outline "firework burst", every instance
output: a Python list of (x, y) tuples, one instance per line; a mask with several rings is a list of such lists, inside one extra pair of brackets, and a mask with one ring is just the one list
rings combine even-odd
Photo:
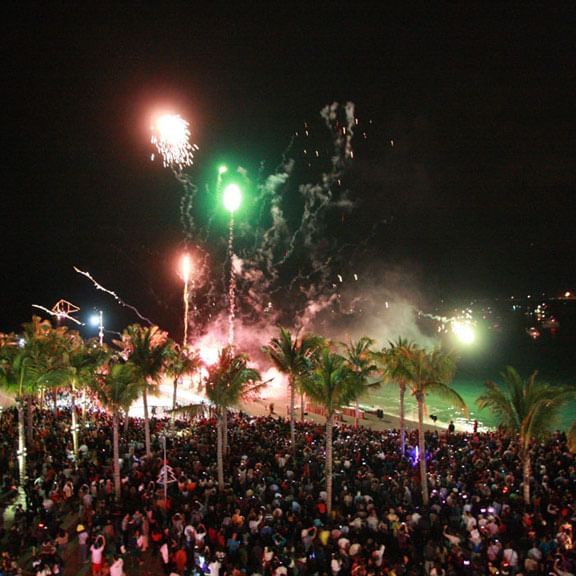
[[(214, 182), (206, 184), (201, 198), (189, 172), (174, 172), (184, 189), (181, 214), (186, 243), (206, 257), (198, 261), (198, 272), (206, 282), (197, 287), (193, 299), (202, 317), (194, 320), (192, 340), (214, 329), (215, 325), (228, 326), (228, 342), (235, 340), (241, 341), (244, 328), (252, 327), (273, 326), (278, 322), (293, 326), (310, 325), (319, 314), (325, 313), (335, 305), (336, 295), (331, 281), (333, 268), (339, 261), (339, 234), (335, 236), (328, 224), (354, 209), (354, 204), (342, 180), (353, 160), (352, 140), (358, 124), (352, 102), (342, 106), (336, 103), (322, 109), (318, 122), (307, 124), (294, 135), (280, 165), (269, 174), (262, 167), (255, 181), (243, 167), (230, 168), (220, 167)], [(230, 229), (227, 246), (222, 218), (217, 211), (220, 197), (229, 184), (239, 180), (246, 193), (244, 213), (233, 221), (234, 246), (232, 251)]]
[(190, 144), (190, 138), (189, 123), (180, 116), (173, 114), (167, 114), (158, 118), (152, 127), (152, 134), (151, 141), (162, 157), (164, 166), (171, 168), (177, 171), (182, 171), (184, 168), (193, 164), (194, 152), (198, 147), (194, 144)]

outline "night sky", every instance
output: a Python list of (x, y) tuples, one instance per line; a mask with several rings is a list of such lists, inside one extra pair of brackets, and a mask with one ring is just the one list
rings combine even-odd
[(149, 127), (152, 112), (164, 107), (180, 114), (191, 122), (192, 140), (200, 146), (191, 172), (201, 188), (222, 159), (255, 171), (275, 168), (295, 132), (319, 122), (319, 110), (333, 102), (354, 102), (359, 123), (355, 143), (355, 161), (345, 181), (356, 208), (330, 224), (331, 234), (362, 245), (364, 275), (373, 267), (407, 271), (430, 303), (439, 298), (495, 297), (576, 288), (576, 210), (575, 17), (568, 3), (463, 4), (435, 10), (385, 8), (385, 2), (333, 2), (309, 3), (195, 3), (122, 3), (124, 7), (105, 9), (106, 3), (85, 2), (59, 10), (38, 6), (7, 10), (2, 25), (1, 157), (2, 211), (0, 330), (16, 329), (31, 317), (34, 303), (49, 307), (62, 297), (88, 311), (99, 306), (118, 314), (118, 306), (72, 270), (74, 265), (91, 272), (102, 284), (167, 328), (176, 327), (181, 284), (173, 269), (183, 240), (179, 211), (182, 189), (169, 170), (150, 160)]

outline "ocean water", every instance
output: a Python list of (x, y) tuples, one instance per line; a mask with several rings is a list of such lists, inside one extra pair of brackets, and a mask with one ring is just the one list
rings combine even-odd
[[(478, 421), (479, 429), (495, 428), (497, 420), (489, 410), (479, 410), (475, 401), (483, 392), (486, 379), (502, 383), (501, 372), (508, 365), (512, 366), (526, 379), (533, 371), (537, 370), (539, 379), (555, 384), (568, 384), (576, 387), (576, 345), (571, 338), (558, 336), (545, 335), (535, 341), (521, 333), (509, 334), (491, 333), (485, 335), (473, 346), (458, 350), (459, 357), (458, 366), (452, 385), (464, 400), (469, 410), (468, 418), (444, 401), (433, 395), (427, 397), (427, 413), (425, 417), (425, 423), (433, 424), (431, 414), (437, 417), (436, 426), (447, 427), (450, 420), (454, 421), (458, 429), (472, 430), (474, 420)], [(361, 403), (382, 408), (387, 414), (399, 415), (399, 391), (396, 385), (385, 385), (371, 392)], [(566, 431), (576, 419), (576, 402), (572, 402), (563, 409), (552, 428)], [(417, 421), (417, 405), (408, 392), (405, 397), (405, 411), (407, 419)]]

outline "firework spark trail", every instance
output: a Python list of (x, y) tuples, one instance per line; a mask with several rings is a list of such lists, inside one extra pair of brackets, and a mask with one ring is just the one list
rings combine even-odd
[(127, 308), (131, 310), (142, 320), (146, 322), (150, 325), (154, 325), (154, 322), (148, 318), (142, 315), (137, 308), (125, 302), (114, 292), (106, 288), (97, 282), (92, 276), (89, 272), (83, 271), (78, 268), (74, 266), (74, 270), (78, 273), (84, 276), (90, 280), (93, 284), (97, 290), (100, 290), (110, 295), (122, 306)]
[[(289, 292), (294, 298), (283, 299), (283, 310), (297, 318), (301, 313), (306, 324), (335, 299), (331, 281), (333, 257), (329, 252), (336, 244), (326, 233), (326, 217), (332, 209), (350, 210), (355, 206), (341, 187), (341, 178), (353, 158), (352, 140), (357, 122), (354, 115), (354, 105), (349, 103), (344, 106), (333, 104), (324, 108), (320, 113), (322, 124), (327, 127), (332, 143), (330, 161), (316, 182), (298, 185), (295, 181), (298, 159), (288, 157), (293, 154), (298, 132), (293, 136), (276, 170), (266, 177), (262, 177), (262, 166), (258, 175), (258, 183), (250, 185), (255, 192), (253, 205), (258, 207), (256, 225), (242, 219), (237, 222), (235, 254), (231, 256), (221, 232), (211, 225), (218, 220), (216, 207), (203, 221), (196, 224), (193, 214), (196, 208), (197, 190), (186, 173), (174, 170), (175, 175), (185, 189), (181, 204), (181, 220), (187, 246), (193, 244), (203, 255), (201, 267), (206, 280), (198, 290), (198, 297), (205, 303), (202, 307), (210, 316), (195, 323), (195, 332), (199, 333), (215, 318), (224, 320), (225, 302), (231, 303), (231, 297), (228, 270), (235, 270), (233, 315), (251, 325), (279, 318), (280, 308), (275, 311), (273, 299), (277, 301)], [(215, 266), (208, 268), (208, 259), (216, 258), (214, 249), (218, 249), (222, 260), (221, 275), (218, 280)], [(299, 214), (294, 214), (295, 203), (288, 197), (288, 193), (297, 193), (303, 201)], [(245, 170), (236, 170), (249, 186), (250, 181)], [(207, 187), (206, 194), (214, 195), (213, 187)], [(309, 135), (309, 126), (305, 124), (305, 136)], [(289, 219), (284, 212), (289, 205)], [(228, 325), (232, 315), (228, 309)], [(321, 157), (316, 150), (316, 159)]]
[(441, 322), (444, 324), (448, 323), (454, 320), (456, 320), (456, 318), (451, 318), (432, 314), (423, 312), (415, 308), (416, 311), (418, 315), (422, 317), (427, 318)]
[(234, 232), (234, 216), (232, 212), (230, 213), (228, 242), (229, 274), (228, 297), (229, 312), (228, 313), (228, 345), (232, 346), (234, 343), (234, 325), (236, 309), (236, 272), (235, 267), (233, 246)]
[(194, 219), (192, 215), (192, 209), (197, 191), (197, 187), (188, 175), (184, 173), (184, 169), (192, 165), (194, 158), (194, 152), (199, 149), (197, 145), (190, 143), (190, 136), (189, 123), (178, 115), (166, 114), (157, 119), (151, 129), (151, 142), (156, 147), (162, 158), (164, 166), (170, 168), (176, 178), (182, 185), (185, 190), (181, 200), (180, 213), (181, 222), (187, 239), (191, 239), (194, 228)]
[(64, 312), (56, 312), (52, 310), (48, 309), (43, 306), (35, 304), (31, 306), (40, 309), (52, 316), (56, 317), (60, 319), (64, 318), (72, 321), (78, 325), (85, 326), (85, 323), (80, 321), (68, 314)]
[(175, 176), (182, 185), (184, 189), (180, 204), (180, 220), (185, 236), (185, 241), (188, 242), (193, 240), (193, 232), (195, 228), (195, 222), (193, 214), (193, 209), (196, 196), (198, 191), (197, 187), (192, 181), (189, 176), (181, 172), (174, 171)]
[(265, 231), (259, 226), (254, 233), (254, 252), (258, 251), (258, 244), (261, 237), (262, 239), (262, 244), (268, 244), (267, 240), (271, 235), (276, 236), (277, 232), (276, 227), (280, 224), (286, 225), (281, 207), (281, 203), (283, 196), (281, 191), (288, 180), (290, 176), (292, 165), (287, 165), (284, 170), (276, 172), (268, 176), (258, 188), (260, 194), (256, 197), (255, 202), (260, 208), (258, 222), (261, 222), (264, 218), (267, 207), (267, 202), (270, 202), (270, 213), (272, 217), (272, 225)]
[(332, 171), (322, 174), (322, 183), (300, 185), (299, 191), (304, 198), (304, 206), (300, 225), (292, 235), (286, 254), (279, 264), (285, 263), (294, 251), (298, 238), (302, 236), (305, 246), (314, 246), (313, 238), (320, 233), (319, 220), (331, 207), (352, 208), (353, 204), (343, 194), (335, 202), (332, 190), (333, 184), (339, 180), (353, 155), (351, 144), (353, 136), (353, 127), (355, 123), (353, 103), (346, 103), (345, 110), (347, 127), (340, 127), (338, 120), (339, 106), (336, 102), (322, 110), (321, 115), (324, 119), (328, 129), (334, 136), (334, 153), (332, 159)]
[(450, 330), (458, 335), (461, 334), (463, 329), (468, 329), (476, 324), (472, 317), (472, 314), (468, 311), (459, 316), (448, 317), (425, 313), (415, 308), (414, 309), (418, 316), (431, 319), (440, 322), (444, 330)]
[(274, 263), (275, 253), (289, 235), (289, 229), (281, 205), (285, 185), (290, 176), (291, 166), (286, 166), (286, 170), (270, 175), (261, 187), (262, 192), (257, 201), (261, 208), (260, 216), (262, 220), (267, 198), (270, 205), (269, 209), (271, 224), (267, 230), (260, 229), (260, 233), (254, 233), (254, 265), (265, 270), (268, 281), (272, 283), (278, 278), (278, 270)]
[(427, 318), (441, 322), (444, 324), (449, 324), (454, 322), (461, 321), (464, 319), (470, 320), (472, 315), (468, 313), (460, 316), (453, 316), (449, 317), (437, 315), (432, 314), (423, 312), (415, 308), (416, 311), (419, 316)]
[[(332, 208), (351, 209), (353, 205), (344, 192), (336, 196), (331, 188), (339, 180), (353, 155), (351, 145), (355, 123), (353, 103), (344, 107), (346, 127), (339, 126), (340, 108), (337, 103), (323, 109), (321, 114), (333, 138), (334, 154), (332, 158), (332, 169), (327, 173), (323, 173), (319, 183), (300, 185), (298, 189), (305, 202), (298, 226), (291, 235), (281, 207), (282, 192), (292, 171), (292, 162), (284, 161), (284, 171), (273, 175), (267, 179), (268, 187), (261, 188), (261, 198), (269, 197), (269, 208), (272, 224), (260, 236), (260, 243), (252, 259), (245, 258), (243, 270), (251, 272), (249, 278), (245, 273), (238, 281), (247, 281), (242, 300), (248, 295), (252, 310), (256, 308), (255, 296), (259, 293), (267, 298), (260, 297), (261, 304), (283, 287), (275, 281), (279, 278), (281, 268), (291, 259), (297, 246), (304, 246), (308, 259), (310, 269), (307, 273), (300, 269), (289, 281), (289, 293), (295, 290), (305, 297), (303, 321), (308, 324), (314, 316), (333, 302), (334, 294), (325, 296), (324, 292), (329, 279), (331, 258), (326, 258), (326, 248), (317, 248), (318, 242), (325, 229), (323, 217)], [(254, 272), (259, 269), (266, 271), (266, 276)], [(324, 302), (320, 307), (319, 300)]]

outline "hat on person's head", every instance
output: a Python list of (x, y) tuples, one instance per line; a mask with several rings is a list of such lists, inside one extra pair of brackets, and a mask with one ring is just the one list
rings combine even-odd
[(85, 529), (84, 525), (80, 524), (78, 524), (77, 529), (76, 529), (78, 533), (83, 532)]

